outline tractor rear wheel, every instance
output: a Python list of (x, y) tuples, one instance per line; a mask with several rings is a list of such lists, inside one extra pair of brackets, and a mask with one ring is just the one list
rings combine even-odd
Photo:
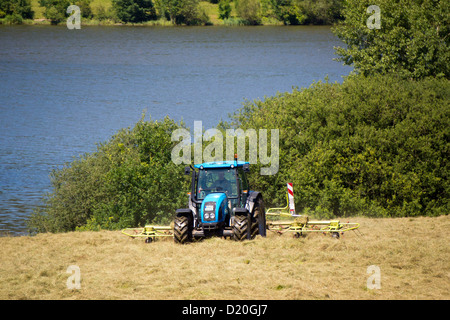
[(233, 236), (234, 240), (238, 241), (242, 241), (246, 239), (247, 239), (247, 234), (249, 225), (248, 222), (248, 217), (243, 215), (237, 215), (234, 217), (233, 232)]
[(185, 216), (181, 216), (179, 217), (175, 217), (174, 224), (174, 242), (177, 243), (183, 244), (191, 241), (192, 236), (191, 231), (189, 218)]
[(266, 235), (266, 219), (265, 214), (264, 205), (262, 197), (259, 197), (255, 205), (254, 213), (252, 219), (252, 240), (258, 234), (259, 234), (263, 237), (267, 236)]

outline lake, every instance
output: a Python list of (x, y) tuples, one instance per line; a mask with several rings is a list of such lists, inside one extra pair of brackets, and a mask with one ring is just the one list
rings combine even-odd
[(324, 80), (328, 75), (329, 81), (342, 81), (342, 77), (350, 74), (351, 68), (336, 62), (333, 47), (341, 44), (327, 26), (309, 26), (287, 27), (283, 26), (245, 27), (164, 27), (84, 26), (79, 30), (69, 30), (64, 26), (0, 26), (0, 229), (0, 233), (21, 234), (26, 231), (26, 220), (45, 192), (50, 192), (49, 173), (80, 154), (95, 151), (96, 143), (106, 140), (121, 128), (134, 126), (145, 110), (146, 119), (161, 119), (167, 115), (178, 121), (182, 120), (192, 129), (195, 120), (201, 120), (205, 129), (215, 127), (221, 119), (228, 120), (228, 115), (241, 107), (245, 100), (263, 99), (279, 92), (292, 91), (293, 87), (308, 87), (315, 81)]

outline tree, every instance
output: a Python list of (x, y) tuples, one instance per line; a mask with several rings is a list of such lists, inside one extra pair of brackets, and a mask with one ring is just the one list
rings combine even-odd
[(235, 4), (238, 16), (239, 16), (249, 24), (253, 25), (257, 25), (261, 24), (261, 5), (260, 0), (235, 0)]
[(221, 0), (219, 3), (218, 8), (219, 14), (219, 18), (223, 20), (229, 18), (232, 10), (230, 3), (230, 0)]
[(316, 24), (314, 25), (332, 24), (341, 18), (341, 14), (343, 3), (346, 1), (338, 0), (318, 0), (320, 1), (312, 0), (295, 0), (297, 4), (301, 10), (306, 16), (304, 20), (305, 24)]
[(152, 0), (113, 0), (113, 6), (116, 12), (118, 18), (122, 21), (127, 23), (129, 22), (133, 23), (142, 22), (155, 19), (156, 15), (155, 9)]
[(176, 209), (182, 207), (187, 200), (185, 191), (188, 190), (189, 180), (184, 174), (184, 166), (174, 164), (171, 160), (171, 152), (176, 143), (171, 140), (172, 131), (182, 127), (169, 118), (158, 121), (144, 121), (144, 116), (133, 128), (123, 129), (104, 143), (98, 144), (96, 152), (84, 154), (61, 168), (52, 171), (51, 176), (52, 191), (45, 196), (41, 207), (37, 208), (29, 222), (30, 229), (37, 232), (63, 232), (76, 230), (121, 229), (127, 227), (142, 226), (149, 223), (168, 223)]
[[(450, 134), (450, 79), (429, 77), (420, 81), (401, 78), (395, 74), (367, 76), (358, 75), (348, 77), (341, 83), (316, 83), (308, 88), (283, 94), (246, 104), (234, 114), (230, 128), (255, 129), (279, 128), (279, 172), (275, 175), (264, 176), (259, 174), (262, 164), (258, 162), (252, 168), (249, 179), (254, 190), (263, 190), (266, 207), (278, 207), (285, 202), (286, 182), (293, 182), (296, 195), (296, 207), (298, 212), (313, 211), (316, 217), (331, 218), (338, 216), (364, 215), (373, 216), (407, 216), (448, 214), (450, 207), (450, 164), (449, 160), (450, 144), (448, 138)], [(228, 124), (221, 124), (221, 128), (228, 128)]]
[(90, 4), (92, 0), (79, 0), (75, 2), (75, 6), (76, 4), (80, 9), (80, 13), (83, 18), (87, 18), (89, 19), (93, 17), (93, 14), (91, 9)]
[(0, 0), (0, 19), (4, 16), (19, 16), (24, 19), (33, 19), (34, 13), (31, 8), (31, 4), (30, 0)]
[(66, 13), (67, 7), (71, 5), (69, 0), (39, 0), (39, 2), (40, 6), (45, 7), (44, 16), (51, 21), (52, 24), (57, 24), (66, 18), (67, 14)]
[(163, 16), (164, 16), (174, 24), (199, 25), (208, 23), (209, 19), (207, 15), (204, 10), (200, 10), (199, 5), (199, 0), (158, 0), (158, 12)]
[(276, 17), (286, 25), (290, 24), (291, 25), (295, 25), (302, 24), (306, 17), (302, 12), (302, 11), (297, 4), (298, 1), (294, 0), (271, 0), (271, 4), (274, 9), (274, 14), (275, 12)]
[(380, 10), (379, 15), (380, 27), (373, 27), (372, 19), (373, 11), (367, 9), (374, 1), (366, 0), (348, 0), (343, 11), (344, 20), (333, 29), (334, 33), (346, 44), (346, 48), (340, 47), (336, 48), (336, 53), (344, 64), (353, 65), (356, 72), (364, 75), (396, 73), (405, 78), (419, 79), (429, 76), (450, 77), (450, 50), (449, 46), (450, 38), (450, 2), (435, 0), (377, 0), (377, 5)]

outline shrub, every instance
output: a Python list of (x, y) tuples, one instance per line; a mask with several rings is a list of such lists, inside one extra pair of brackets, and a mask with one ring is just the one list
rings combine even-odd
[(29, 222), (30, 229), (39, 232), (60, 232), (78, 229), (86, 230), (109, 229), (117, 229), (143, 225), (147, 223), (167, 223), (176, 209), (185, 205), (187, 185), (182, 166), (176, 166), (171, 160), (172, 141), (171, 132), (180, 126), (173, 121), (167, 118), (162, 121), (139, 121), (133, 129), (123, 129), (105, 143), (98, 145), (96, 152), (83, 155), (60, 169), (51, 172), (52, 191), (44, 197), (42, 206), (33, 213)]
[(68, 0), (39, 0), (40, 7), (41, 6), (45, 8), (44, 15), (47, 19), (51, 20), (51, 24), (55, 24), (54, 25), (59, 23), (65, 19), (67, 15), (66, 11), (68, 6), (70, 5), (70, 1)]
[(8, 15), (5, 17), (3, 22), (6, 24), (21, 24), (23, 23), (23, 19), (21, 15), (14, 13), (10, 15)]
[(229, 0), (221, 0), (218, 5), (219, 18), (223, 20), (228, 19), (230, 16), (232, 9)]
[(244, 20), (249, 25), (257, 25), (261, 24), (261, 4), (259, 0), (235, 0), (235, 5), (238, 16)]
[(122, 21), (127, 23), (129, 22), (134, 23), (147, 21), (156, 19), (156, 13), (153, 2), (150, 0), (113, 0), (113, 7), (115, 10), (118, 18)]
[[(405, 78), (420, 79), (429, 76), (450, 77), (450, 36), (450, 1), (422, 1), (406, 0), (402, 1), (380, 0), (375, 3), (368, 0), (347, 0), (343, 12), (344, 20), (340, 22), (333, 31), (347, 46), (343, 48), (337, 48), (336, 52), (343, 63), (355, 66), (355, 71), (364, 75), (397, 73)], [(367, 25), (367, 19), (371, 16), (366, 11), (370, 4), (377, 4), (380, 9), (380, 27), (370, 29)]]
[(243, 129), (276, 128), (280, 129), (280, 168), (278, 174), (273, 176), (260, 176), (258, 167), (252, 170), (251, 180), (255, 189), (263, 191), (267, 204), (277, 206), (285, 201), (286, 182), (294, 182), (297, 209), (315, 211), (317, 215), (325, 217), (361, 214), (372, 216), (406, 216), (447, 214), (449, 210), (449, 198), (450, 186), (448, 181), (450, 146), (449, 142), (450, 126), (450, 85), (447, 79), (426, 79), (421, 81), (403, 80), (395, 76), (376, 76), (365, 78), (361, 76), (347, 78), (342, 84), (316, 83), (309, 88), (282, 94), (260, 101), (248, 103), (233, 115), (232, 125)]
[(31, 4), (30, 0), (0, 0), (0, 18), (5, 18), (5, 23), (17, 24), (21, 24), (23, 21), (23, 19), (33, 19), (34, 13), (31, 8)]

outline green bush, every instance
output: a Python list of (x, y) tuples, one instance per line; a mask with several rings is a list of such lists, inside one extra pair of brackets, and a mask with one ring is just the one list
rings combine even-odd
[(31, 8), (31, 4), (30, 0), (0, 0), (0, 18), (5, 18), (5, 23), (16, 24), (21, 24), (23, 21), (23, 19), (33, 19), (34, 13)]
[(219, 18), (223, 20), (228, 19), (230, 16), (232, 9), (230, 4), (230, 0), (220, 0), (219, 4), (218, 5)]
[(74, 3), (80, 8), (80, 13), (82, 18), (91, 19), (93, 18), (93, 15), (92, 10), (90, 5), (91, 5), (92, 0), (78, 0)]
[(205, 11), (199, 7), (199, 0), (166, 0), (166, 18), (171, 21), (175, 24), (180, 25), (184, 24), (187, 25), (205, 25), (210, 24), (209, 18)]
[(66, 11), (69, 5), (70, 5), (70, 1), (68, 0), (39, 0), (40, 7), (41, 6), (45, 8), (44, 15), (47, 19), (51, 20), (51, 24), (55, 25), (61, 22), (66, 19), (67, 15)]
[[(356, 72), (366, 75), (371, 75), (376, 73), (385, 74), (396, 73), (405, 78), (420, 79), (427, 76), (450, 77), (450, 1), (428, 0), (421, 1), (411, 0), (396, 1), (388, 0), (379, 0), (375, 2), (368, 0), (347, 0), (343, 12), (344, 19), (334, 28), (334, 33), (345, 43), (347, 47), (337, 48), (336, 53), (345, 64), (353, 65)], [(379, 28), (368, 28), (367, 21), (372, 14), (367, 12), (367, 8), (371, 5), (377, 5), (380, 10)]]
[(278, 174), (271, 176), (260, 176), (258, 166), (252, 170), (251, 180), (254, 189), (263, 191), (267, 204), (277, 206), (285, 202), (286, 182), (294, 182), (297, 210), (314, 211), (317, 216), (324, 217), (360, 215), (375, 216), (408, 216), (449, 214), (449, 180), (450, 88), (449, 80), (427, 79), (421, 81), (403, 80), (394, 76), (375, 76), (367, 77), (348, 77), (342, 84), (316, 83), (309, 88), (282, 94), (260, 101), (249, 103), (233, 115), (232, 126), (244, 129), (275, 128), (280, 129), (280, 168)]
[[(427, 78), (422, 80), (407, 80), (394, 76), (375, 75), (370, 77), (350, 76), (342, 84), (323, 82), (314, 83), (311, 87), (277, 95), (261, 101), (248, 102), (232, 116), (232, 122), (221, 122), (217, 128), (265, 129), (279, 129), (279, 172), (268, 176), (260, 175), (260, 164), (252, 165), (250, 177), (251, 189), (263, 191), (266, 207), (285, 204), (286, 182), (293, 182), (297, 211), (311, 213), (320, 218), (328, 218), (361, 215), (376, 217), (435, 216), (449, 212), (450, 106), (450, 82), (446, 79)], [(30, 229), (39, 232), (58, 232), (74, 230), (118, 229), (150, 223), (168, 223), (176, 209), (186, 206), (186, 193), (189, 189), (189, 178), (183, 174), (183, 165), (175, 165), (171, 159), (172, 148), (179, 143), (171, 141), (171, 133), (182, 126), (167, 118), (162, 121), (139, 121), (134, 128), (121, 130), (108, 141), (98, 145), (96, 152), (85, 154), (51, 173), (52, 191), (45, 196), (42, 207), (36, 209), (29, 221)]]
[(32, 231), (43, 232), (62, 232), (76, 230), (118, 229), (127, 227), (142, 226), (148, 223), (168, 223), (176, 209), (185, 206), (187, 200), (188, 180), (184, 175), (183, 166), (176, 166), (171, 160), (171, 151), (175, 143), (171, 141), (171, 132), (181, 126), (167, 118), (162, 121), (139, 121), (133, 129), (123, 129), (111, 138), (108, 142), (98, 145), (96, 152), (86, 154), (67, 164), (62, 168), (51, 172), (52, 192), (45, 196), (42, 207), (38, 208), (31, 216), (29, 226)]
[(10, 15), (8, 15), (6, 16), (3, 21), (4, 24), (22, 24), (23, 22), (23, 17), (18, 14), (14, 13)]
[(118, 18), (122, 21), (128, 23), (128, 22), (135, 23), (147, 21), (156, 19), (156, 13), (153, 2), (150, 0), (113, 0), (112, 3), (113, 7), (115, 10)]
[(259, 0), (235, 0), (235, 5), (238, 16), (245, 21), (247, 25), (257, 25), (261, 24), (261, 18), (262, 20), (261, 11), (261, 4)]

